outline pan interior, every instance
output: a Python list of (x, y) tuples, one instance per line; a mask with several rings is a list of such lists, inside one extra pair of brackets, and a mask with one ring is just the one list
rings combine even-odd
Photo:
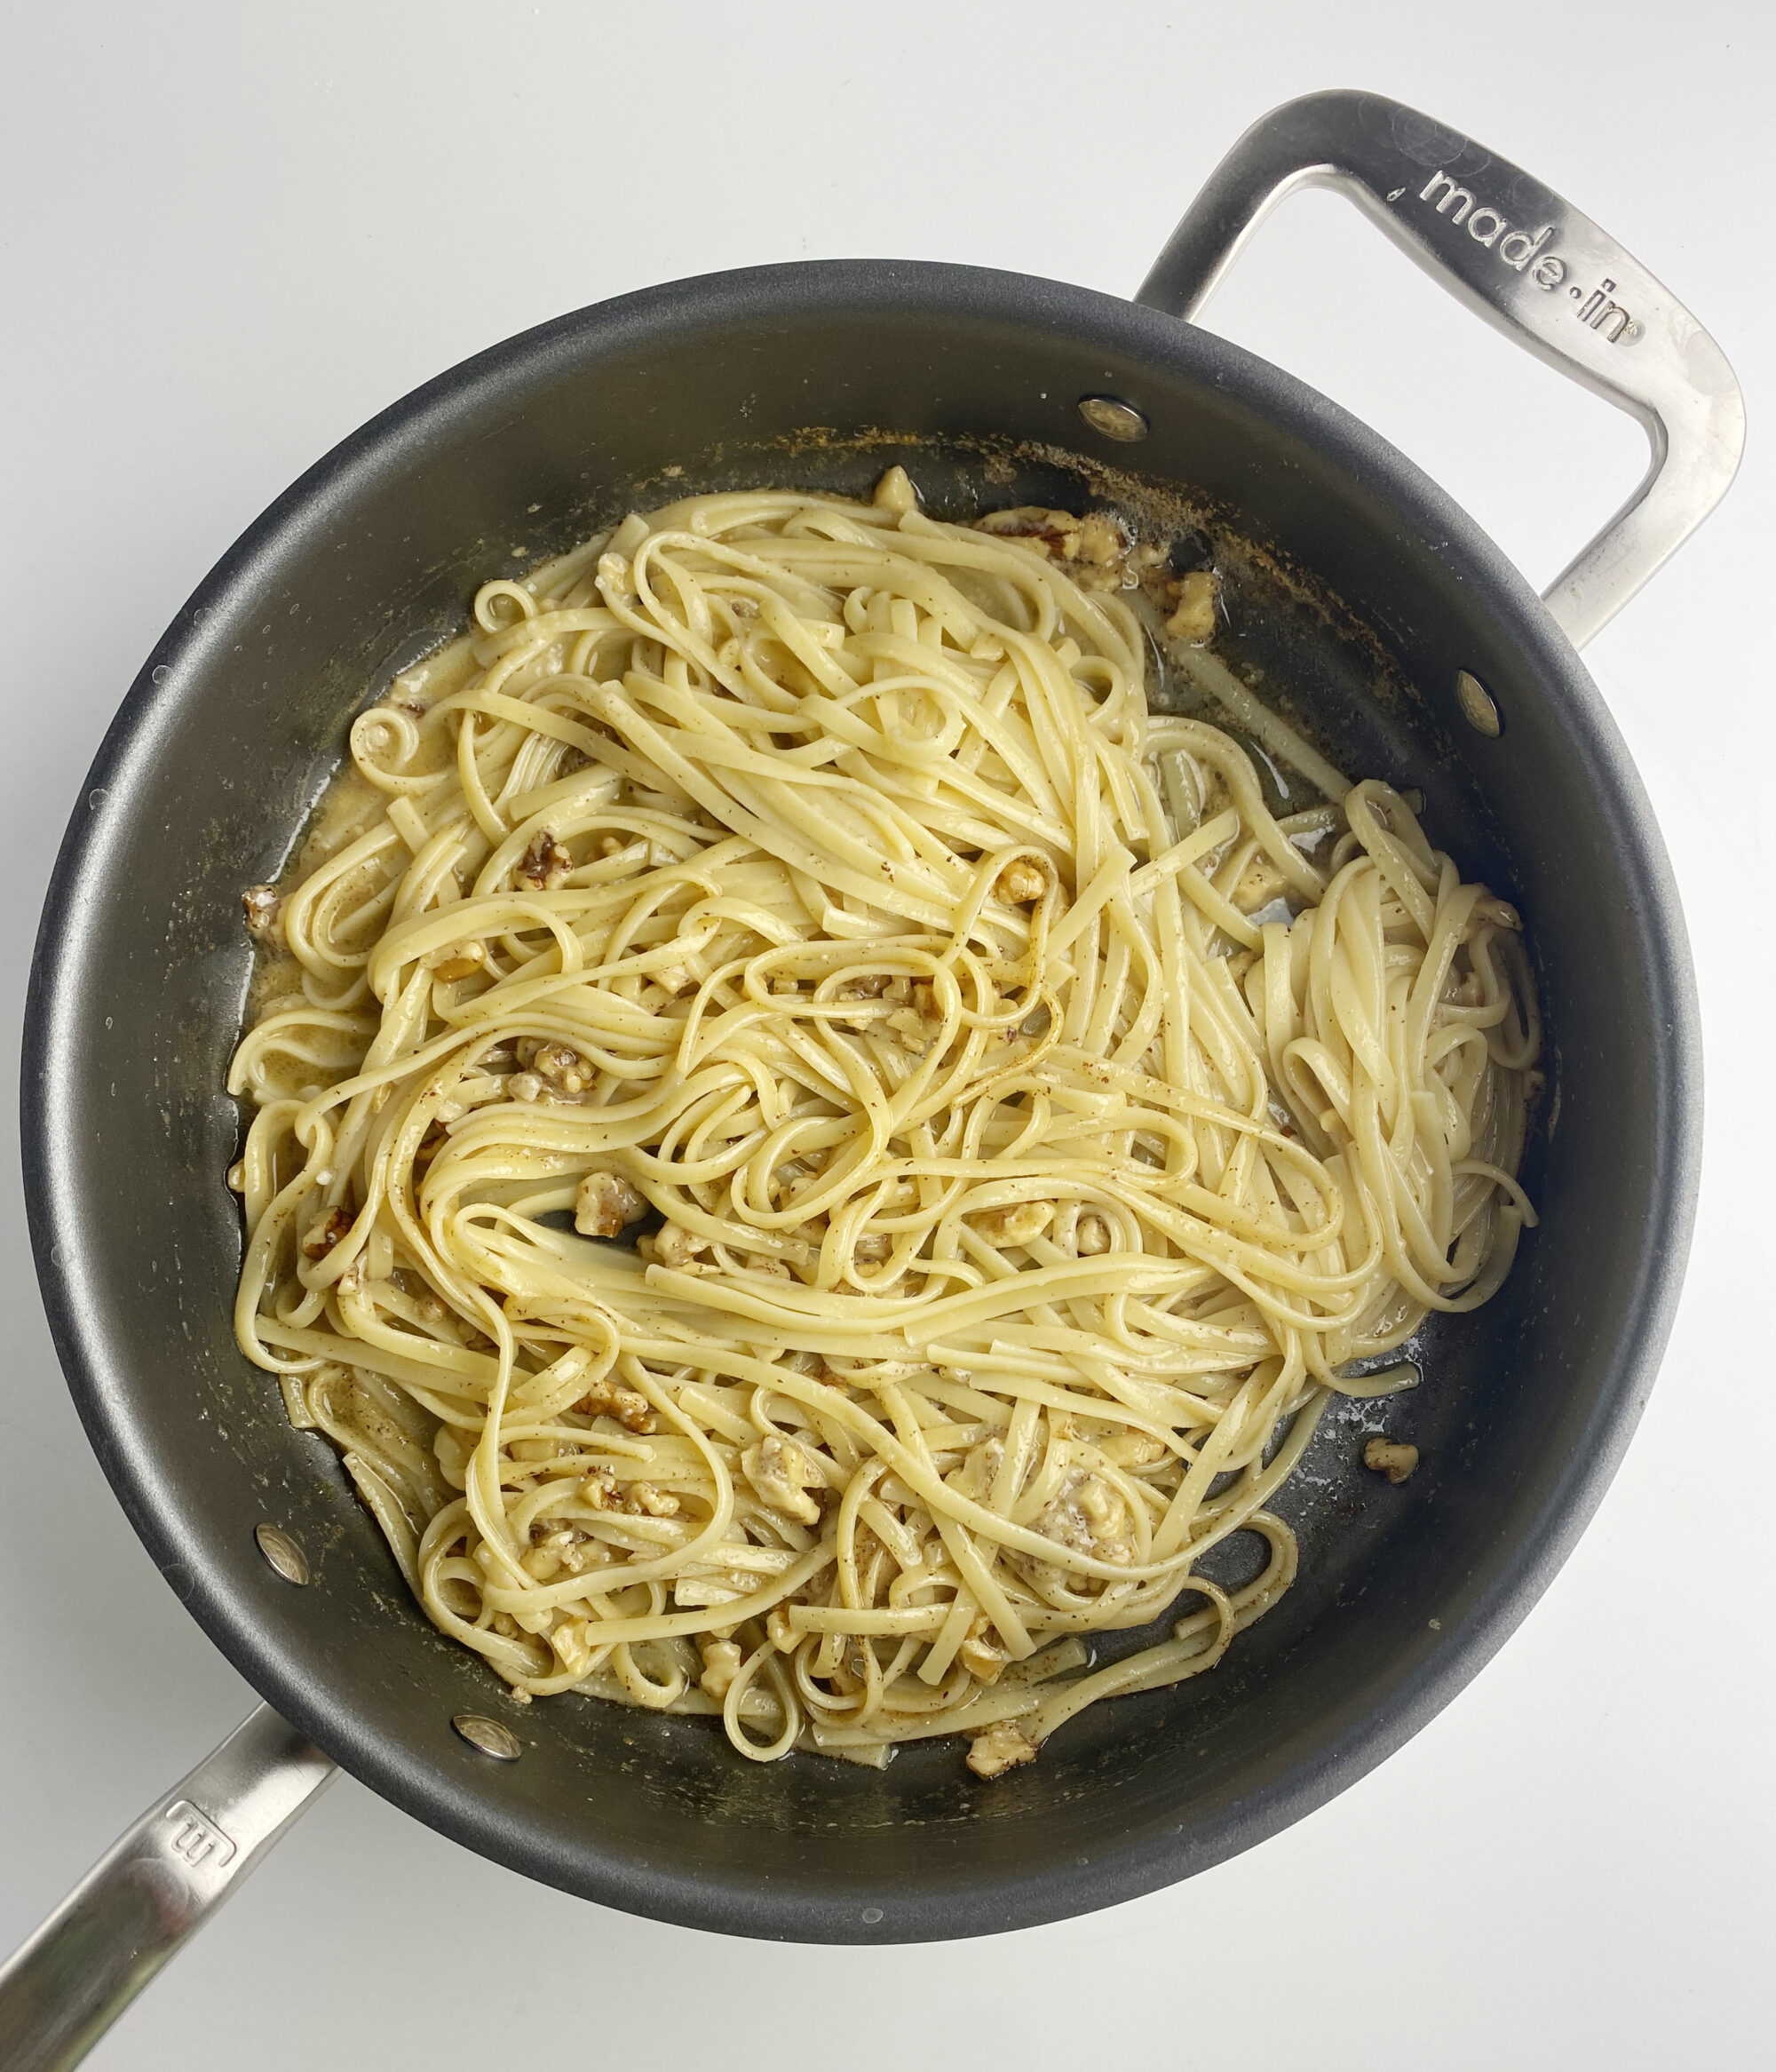
[[(1657, 863), (1636, 862), (1632, 773), (1616, 772), (1582, 679), (1475, 535), (1458, 574), (1339, 446), (1360, 429), (1320, 421), (1292, 385), (1181, 329), (1169, 367), (1117, 337), (1071, 338), (1012, 311), (970, 396), (906, 369), (907, 352), (958, 369), (955, 341), (840, 313), (802, 323), (775, 385), (735, 333), (656, 323), (647, 354), (592, 326), (574, 357), (551, 335), (402, 406), (289, 493), (180, 615), (107, 746), (60, 865), (41, 949), (25, 1093), (35, 1226), (57, 1338), (106, 1467), (172, 1583), (258, 1687), (350, 1766), (422, 1817), (533, 1874), (616, 1904), (740, 1933), (866, 1940), (979, 1932), (1082, 1910), (1177, 1878), (1267, 1833), (1383, 1755), (1463, 1679), (1529, 1600), (1625, 1433), (1623, 1332), (1660, 1335), (1645, 1253), (1659, 1212), (1682, 1225), (1685, 1187), (1650, 1024), (1667, 965)], [(1422, 1334), (1423, 1386), (1386, 1404), (1336, 1406), (1277, 1505), (1302, 1536), (1300, 1579), (1216, 1671), (1177, 1688), (1096, 1705), (1058, 1734), (1035, 1765), (981, 1787), (953, 1741), (910, 1745), (882, 1773), (804, 1756), (765, 1766), (738, 1758), (716, 1726), (568, 1697), (524, 1706), (421, 1615), (325, 1439), (289, 1427), (274, 1381), (240, 1357), (228, 1322), (242, 1234), (224, 1179), (242, 1125), (222, 1088), (250, 975), (239, 892), (281, 872), (342, 752), (347, 720), (403, 667), (460, 627), (476, 583), (528, 568), (634, 509), (708, 490), (783, 483), (860, 496), (898, 461), (936, 515), (963, 519), (1011, 504), (1119, 504), (1190, 541), (1223, 572), (1229, 623), (1222, 650), (1351, 772), (1422, 789), (1431, 838), (1526, 913), (1550, 1025), (1550, 1082), (1523, 1177), (1547, 1217), (1498, 1299)], [(1139, 393), (1155, 427), (1138, 476), (1079, 452), (1072, 401), (1109, 375)], [(1508, 715), (1502, 743), (1463, 733), (1452, 692), (1457, 666), (1480, 672)], [(1383, 1427), (1422, 1449), (1421, 1470), (1397, 1489), (1360, 1466), (1363, 1437)], [(519, 1762), (494, 1766), (450, 1731), (464, 1710), (503, 1719), (525, 1743)], [(269, 1519), (302, 1544), (314, 1580), (293, 1590), (258, 1558), (251, 1532)], [(1614, 911), (1587, 893), (1626, 844), (1630, 866)], [(1160, 324), (1126, 311), (1098, 329)]]

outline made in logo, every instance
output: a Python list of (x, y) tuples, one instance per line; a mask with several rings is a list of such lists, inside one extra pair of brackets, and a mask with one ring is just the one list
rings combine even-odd
[[(1514, 226), (1497, 207), (1478, 202), (1474, 193), (1457, 183), (1445, 169), (1432, 174), (1416, 197), (1453, 225), (1463, 228), (1475, 242), (1494, 252), (1500, 264), (1551, 293), (1567, 281), (1568, 263), (1550, 247), (1553, 226), (1543, 226), (1533, 230)], [(1616, 282), (1606, 278), (1588, 295), (1581, 284), (1568, 285), (1567, 295), (1580, 306), (1574, 314), (1589, 328), (1611, 343), (1629, 343), (1638, 335), (1641, 328), (1628, 310), (1613, 298)], [(1407, 190), (1400, 187), (1387, 197), (1396, 202)]]
[(218, 1870), (229, 1863), (237, 1854), (236, 1846), (227, 1834), (188, 1799), (179, 1799), (166, 1809), (163, 1817), (169, 1827), (168, 1844), (172, 1852), (194, 1869), (207, 1864)]

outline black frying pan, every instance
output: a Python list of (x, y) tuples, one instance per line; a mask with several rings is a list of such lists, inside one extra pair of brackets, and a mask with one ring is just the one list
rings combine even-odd
[[(1654, 1375), (1688, 1243), (1699, 1140), (1700, 1058), (1687, 948), (1664, 851), (1621, 742), (1574, 652), (1725, 490), (1742, 436), (1738, 388), (1714, 344), (1640, 267), (1558, 198), (1465, 139), (1377, 98), (1328, 93), (1278, 110), (1244, 139), (1188, 217), (1135, 305), (1042, 280), (951, 266), (867, 262), (793, 266), (678, 282), (569, 316), (487, 353), (401, 401), (321, 462), (250, 529), (179, 614), (131, 690), (100, 751), (56, 869), (34, 968), (22, 1083), (26, 1171), (38, 1271), (60, 1356), (95, 1448), (136, 1528), (190, 1610), (271, 1705), (145, 1819), (0, 1979), (0, 2053), (10, 2066), (69, 2063), (329, 1772), (329, 1757), (418, 1817), (508, 1866), (613, 1906), (743, 1935), (862, 1941), (971, 1935), (1066, 1917), (1179, 1879), (1277, 1831), (1379, 1762), (1451, 1698), (1519, 1620), (1570, 1549), (1613, 1471)], [(1425, 1333), (1426, 1385), (1389, 1409), (1424, 1463), (1399, 1490), (1361, 1469), (1362, 1405), (1329, 1416), (1284, 1502), (1304, 1542), (1301, 1581), (1210, 1677), (1092, 1709), (1054, 1737), (1037, 1764), (983, 1790), (947, 1743), (914, 1745), (881, 1774), (802, 1758), (764, 1767), (739, 1760), (710, 1724), (564, 1699), (519, 1709), (484, 1666), (431, 1629), (323, 1440), (289, 1428), (274, 1386), (238, 1355), (228, 1322), (242, 1233), (224, 1179), (241, 1123), (222, 1087), (249, 978), (240, 890), (277, 874), (342, 750), (347, 718), (460, 620), (475, 583), (558, 551), (638, 504), (769, 480), (860, 493), (900, 460), (941, 514), (1146, 492), (1181, 501), (1226, 576), (1231, 652), (1289, 697), (1347, 769), (1422, 788), (1435, 838), (1523, 909), (1540, 965), (1550, 1075), (1525, 1177), (1544, 1215), (1496, 1301)], [(1542, 602), (1455, 506), (1377, 436), (1275, 369), (1184, 322), (1267, 204), (1304, 178), (1339, 184), (1483, 314), (1642, 418), (1655, 449), (1648, 483)]]

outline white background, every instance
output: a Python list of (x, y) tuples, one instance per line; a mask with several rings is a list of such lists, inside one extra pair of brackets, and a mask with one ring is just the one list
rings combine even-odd
[[(1753, 449), (1728, 504), (1588, 656), (1642, 769), (1677, 862), (1701, 972), (1709, 1069), (1707, 1181), (1687, 1292), (1662, 1380), (1629, 1460), (1579, 1552), (1514, 1640), (1444, 1715), (1370, 1779), (1279, 1838), (1187, 1885), (1089, 1919), (979, 1943), (868, 1951), (753, 1946), (623, 1917), (523, 1882), (340, 1781), (93, 2057), (111, 2072), (486, 2062), (612, 2065), (679, 2048), (734, 2066), (1080, 2064), (1150, 2051), (1166, 2066), (1288, 2059), (1325, 2071), (1768, 2065), (1767, 1938), (1772, 1907), (1771, 1465), (1767, 1433), (1771, 1126), (1771, 552), (1776, 501), (1762, 417), (1775, 392), (1765, 147), (1776, 97), (1776, 12), (1764, 0), (1492, 0), (1483, 8), (1405, 0), (822, 4), (375, 4), (19, 5), (4, 22), (6, 507), (1, 1026), (12, 1052), (41, 887), (102, 728), (160, 630), (215, 558), (288, 481), (366, 417), (459, 357), (563, 310), (663, 279), (765, 260), (866, 254), (975, 261), (1131, 293), (1191, 193), (1248, 121), (1289, 95), (1330, 84), (1384, 91), (1485, 140), (1584, 207), (1667, 281), (1720, 339), (1750, 399)], [(252, 1696), (161, 1584), (93, 1464), (56, 1372), (26, 1250), (8, 1114), (0, 1265), (7, 1344), (0, 1403), (0, 1944), (9, 1948), (149, 1799), (232, 1727)], [(1333, 196), (1292, 201), (1243, 260), (1209, 322), (1346, 402), (1423, 464), (1543, 583), (1637, 477), (1640, 433), (1460, 313)]]

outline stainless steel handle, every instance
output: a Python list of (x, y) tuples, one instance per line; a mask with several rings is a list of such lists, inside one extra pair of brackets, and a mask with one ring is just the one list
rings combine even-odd
[(1277, 202), (1301, 187), (1330, 187), (1352, 197), (1410, 257), (1487, 320), (1545, 361), (1632, 415), (1646, 429), (1652, 450), (1648, 472), (1629, 499), (1543, 594), (1551, 613), (1575, 646), (1582, 646), (1641, 587), (1713, 509), (1732, 480), (1744, 444), (1744, 408), (1737, 380), (1716, 342), (1662, 285), (1586, 216), (1509, 162), (1411, 109), (1377, 95), (1331, 91), (1290, 101), (1263, 117), (1237, 141), (1180, 222), (1136, 299), (1188, 320), (1198, 314), (1246, 241)]
[(210, 1916), (334, 1773), (332, 1761), (268, 1707), (261, 1707), (170, 1792), (156, 1803), (89, 1873), (44, 1925), (0, 1970), (0, 2064), (8, 2072), (55, 2072), (76, 2065), (163, 1965)]

